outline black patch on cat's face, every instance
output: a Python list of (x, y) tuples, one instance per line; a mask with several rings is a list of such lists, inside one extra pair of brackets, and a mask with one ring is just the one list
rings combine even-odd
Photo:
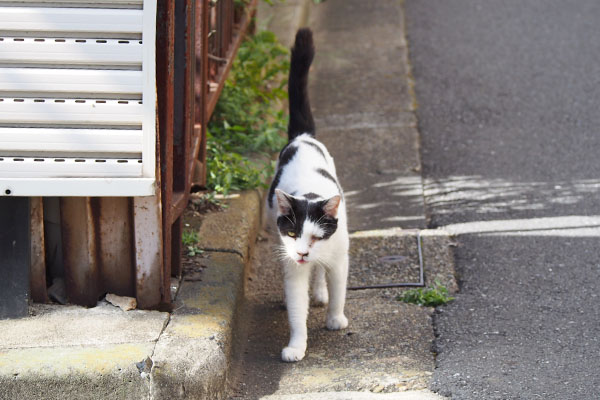
[(293, 232), (294, 237), (298, 238), (302, 236), (304, 224), (307, 219), (313, 222), (323, 230), (323, 236), (319, 238), (324, 240), (329, 238), (336, 232), (338, 219), (325, 214), (324, 207), (329, 200), (313, 201), (292, 197), (288, 197), (291, 206), (289, 212), (284, 215), (280, 215), (277, 219), (277, 225), (282, 236), (288, 236), (289, 232)]
[(310, 202), (309, 205), (307, 214), (309, 220), (314, 222), (322, 229), (324, 233), (321, 239), (327, 239), (333, 235), (336, 232), (337, 228), (338, 219), (326, 214), (324, 210), (325, 205), (327, 204), (328, 200), (323, 200), (316, 202)]
[(298, 146), (290, 146), (288, 143), (282, 150), (279, 156), (279, 160), (278, 169), (276, 174), (273, 180), (269, 190), (268, 199), (269, 207), (273, 207), (274, 192), (279, 184), (283, 170), (284, 166), (288, 164), (293, 158), (296, 154), (298, 150)]

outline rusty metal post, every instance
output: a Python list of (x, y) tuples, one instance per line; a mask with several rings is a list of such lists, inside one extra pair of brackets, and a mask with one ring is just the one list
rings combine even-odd
[(31, 297), (34, 302), (43, 303), (48, 302), (46, 286), (46, 271), (45, 248), (44, 231), (43, 208), (43, 199), (40, 197), (34, 197), (30, 199), (31, 209), (30, 214), (31, 262), (30, 285)]
[(163, 267), (163, 233), (160, 228), (162, 224), (162, 208), (159, 188), (157, 195), (149, 197), (135, 197), (133, 203), (134, 214), (136, 281), (136, 296), (139, 307), (145, 309), (156, 308), (170, 298), (170, 292), (164, 293), (164, 282), (170, 280), (165, 278)]
[[(164, 281), (170, 281), (165, 273), (163, 264), (164, 260), (163, 221), (164, 221), (161, 197), (161, 181), (160, 166), (161, 160), (157, 157), (156, 163), (157, 177), (155, 195), (150, 197), (133, 197), (133, 204), (134, 250), (136, 283), (135, 284), (135, 294), (139, 308), (147, 309), (158, 308), (166, 303), (170, 303), (170, 287), (165, 291)], [(159, 135), (156, 145), (157, 155), (160, 151), (161, 144)]]
[(191, 171), (194, 152), (192, 145), (194, 130), (195, 97), (194, 86), (196, 64), (195, 60), (196, 0), (185, 0), (185, 5), (177, 7), (175, 21), (176, 25), (175, 38), (176, 75), (181, 78), (177, 83), (175, 90), (175, 98), (181, 102), (177, 108), (181, 120), (175, 120), (174, 135), (175, 133), (173, 161), (172, 167), (174, 171), (173, 184), (173, 197), (168, 221), (171, 225), (171, 275), (179, 275), (181, 271), (181, 253), (182, 215), (188, 202), (191, 185)]
[(194, 127), (194, 135), (192, 151), (193, 175), (191, 179), (192, 184), (203, 188), (206, 184), (206, 115), (208, 84), (208, 45), (209, 23), (209, 7), (208, 0), (198, 0), (196, 3), (195, 56), (195, 82), (194, 86), (195, 98)]
[(181, 200), (185, 193), (187, 173), (186, 154), (188, 148), (187, 143), (186, 116), (186, 106), (187, 100), (185, 95), (188, 82), (188, 78), (186, 75), (186, 65), (188, 48), (187, 45), (188, 24), (187, 17), (188, 7), (190, 0), (177, 1), (175, 5), (174, 28), (174, 38), (173, 56), (174, 66), (173, 89), (173, 143), (171, 167), (173, 170), (172, 184), (168, 189), (173, 192), (172, 206), (176, 206)]
[(184, 106), (185, 132), (185, 171), (184, 178), (185, 182), (184, 191), (186, 195), (186, 205), (190, 193), (193, 162), (195, 153), (193, 145), (194, 139), (195, 111), (195, 90), (196, 68), (196, 40), (197, 0), (186, 0), (186, 22), (185, 38), (186, 42), (185, 51), (185, 77), (184, 94), (185, 102)]
[(98, 220), (94, 221), (98, 228), (98, 246), (97, 250), (101, 273), (103, 291), (123, 296), (135, 296), (135, 274), (133, 253), (135, 248), (134, 243), (132, 208), (132, 199), (125, 197), (103, 197), (92, 199), (98, 209), (97, 216)]
[[(160, 143), (160, 165), (162, 208), (162, 237), (164, 249), (162, 253), (163, 257), (162, 273), (163, 277), (168, 278), (171, 274), (171, 218), (170, 211), (173, 198), (173, 141), (174, 119), (175, 73), (176, 69), (175, 60), (175, 0), (164, 0), (157, 3), (156, 61), (157, 67), (158, 131)], [(169, 293), (169, 279), (164, 279), (162, 289), (163, 293)]]
[(60, 201), (62, 234), (63, 258), (65, 273), (65, 281), (67, 296), (70, 302), (88, 307), (92, 307), (96, 305), (99, 295), (98, 290), (100, 279), (96, 249), (96, 240), (98, 236), (95, 231), (96, 228), (92, 211), (91, 197), (62, 197)]

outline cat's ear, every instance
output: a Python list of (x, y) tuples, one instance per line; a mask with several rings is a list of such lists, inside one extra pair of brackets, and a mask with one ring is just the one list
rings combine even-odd
[(341, 201), (341, 197), (340, 195), (336, 195), (329, 199), (324, 202), (323, 209), (324, 213), (329, 216), (333, 218), (337, 218), (338, 208)]
[(289, 214), (292, 207), (292, 197), (283, 191), (279, 189), (275, 189), (275, 192), (277, 200), (278, 207), (280, 214), (285, 215)]

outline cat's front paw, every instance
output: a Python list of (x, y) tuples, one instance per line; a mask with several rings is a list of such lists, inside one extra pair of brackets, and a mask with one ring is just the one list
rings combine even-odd
[(336, 330), (345, 329), (348, 325), (348, 319), (342, 314), (334, 316), (332, 316), (327, 318), (326, 325), (329, 330)]
[(282, 352), (281, 356), (283, 361), (288, 362), (294, 362), (299, 361), (303, 359), (305, 355), (305, 350), (288, 346), (283, 349)]

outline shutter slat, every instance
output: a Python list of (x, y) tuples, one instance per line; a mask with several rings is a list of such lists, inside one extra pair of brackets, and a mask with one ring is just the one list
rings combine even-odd
[(15, 101), (15, 99), (5, 99), (0, 104), (0, 124), (19, 124), (24, 125), (33, 124), (74, 126), (84, 124), (95, 126), (141, 126), (143, 117), (143, 106), (137, 101), (128, 101), (121, 104), (117, 101), (108, 101), (100, 103), (96, 101), (86, 101), (78, 104), (77, 100), (49, 100), (42, 102), (37, 102), (32, 99), (17, 99), (22, 101)]
[(0, 93), (21, 93), (28, 97), (48, 97), (45, 93), (51, 93), (54, 98), (58, 93), (71, 94), (81, 94), (77, 97), (84, 97), (83, 93), (105, 97), (109, 95), (116, 97), (126, 95), (133, 97), (141, 98), (143, 83), (142, 71), (114, 70), (55, 69), (23, 68), (0, 68)]
[(42, 178), (36, 177), (28, 178), (20, 177), (4, 178), (0, 179), (1, 190), (0, 194), (10, 191), (11, 195), (26, 196), (51, 196), (55, 197), (64, 196), (68, 194), (72, 195), (97, 197), (106, 196), (122, 196), (126, 193), (132, 193), (132, 195), (140, 195), (143, 193), (154, 193), (155, 178), (126, 177), (114, 177), (110, 178), (102, 177), (90, 177), (80, 178), (76, 177), (62, 178)]
[(141, 176), (142, 164), (137, 159), (107, 159), (85, 158), (81, 157), (75, 158), (50, 158), (16, 157), (0, 157), (0, 166), (4, 176), (9, 178), (14, 177), (64, 178), (71, 177), (132, 177)]
[(46, 7), (116, 7), (137, 8), (141, 8), (144, 0), (57, 0), (17, 0), (19, 1), (11, 0), (0, 0), (0, 6), (19, 4), (19, 6), (30, 4), (34, 4), (37, 5), (42, 4)]
[(139, 10), (102, 9), (92, 8), (53, 8), (13, 7), (4, 9), (0, 15), (0, 31), (14, 33), (16, 37), (21, 33), (30, 36), (40, 35), (47, 36), (57, 32), (56, 37), (62, 37), (61, 33), (106, 34), (124, 34), (127, 38), (134, 34), (142, 34), (143, 12)]
[(90, 153), (107, 156), (111, 154), (129, 154), (141, 158), (142, 148), (142, 130), (78, 129), (26, 128), (0, 128), (0, 139), (1, 147), (0, 154), (11, 152), (16, 155), (29, 153), (44, 154), (54, 154), (77, 153), (84, 155)]
[(4, 38), (0, 42), (0, 63), (15, 64), (21, 66), (30, 64), (55, 65), (61, 66), (78, 65), (85, 68), (94, 67), (126, 66), (140, 68), (142, 61), (142, 44), (137, 40), (125, 41), (128, 43), (122, 43), (118, 40), (113, 39), (101, 40), (84, 40), (79, 42), (75, 39), (47, 39), (43, 41), (30, 38)]

